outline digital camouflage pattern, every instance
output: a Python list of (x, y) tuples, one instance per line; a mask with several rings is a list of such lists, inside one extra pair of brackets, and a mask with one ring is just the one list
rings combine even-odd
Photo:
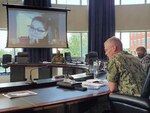
[(132, 55), (124, 51), (121, 51), (110, 59), (109, 60), (107, 64), (107, 71), (108, 69), (107, 79), (110, 83), (111, 82), (117, 83), (118, 87), (118, 92), (124, 94), (133, 95), (137, 95), (141, 94), (141, 90), (145, 81), (146, 77), (146, 74), (142, 65), (138, 59)]
[(145, 55), (141, 60), (140, 58), (140, 60), (144, 68), (146, 73), (148, 73), (148, 69), (150, 65), (150, 54)]
[(53, 57), (51, 62), (54, 63), (58, 62), (65, 63), (65, 60), (63, 56), (62, 55), (58, 56), (57, 55)]

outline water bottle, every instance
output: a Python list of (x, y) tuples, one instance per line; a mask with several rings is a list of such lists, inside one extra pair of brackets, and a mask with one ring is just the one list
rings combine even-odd
[(98, 73), (99, 65), (98, 61), (94, 61), (96, 62), (93, 62), (93, 67), (94, 79), (98, 78)]
[(93, 66), (91, 65), (89, 65), (88, 70), (89, 68), (89, 73), (92, 74), (93, 72)]

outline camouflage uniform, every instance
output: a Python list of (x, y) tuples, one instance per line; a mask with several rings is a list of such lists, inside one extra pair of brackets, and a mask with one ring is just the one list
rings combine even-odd
[(148, 54), (146, 55), (141, 59), (140, 60), (146, 72), (148, 73), (148, 71), (150, 64), (150, 55)]
[(61, 56), (57, 56), (57, 55), (52, 58), (52, 63), (57, 63), (58, 62), (65, 63), (65, 61), (64, 57), (60, 55)]
[(118, 92), (124, 94), (132, 95), (141, 94), (141, 90), (143, 86), (146, 76), (146, 74), (141, 64), (137, 58), (128, 53), (124, 51), (122, 51), (120, 52), (111, 58), (107, 64), (108, 73), (107, 75), (107, 79), (109, 82), (113, 82), (117, 84), (118, 86)]

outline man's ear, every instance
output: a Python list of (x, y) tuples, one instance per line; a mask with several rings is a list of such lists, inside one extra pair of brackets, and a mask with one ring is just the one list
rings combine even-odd
[(117, 51), (117, 46), (113, 45), (115, 46), (112, 46), (112, 49), (114, 52)]

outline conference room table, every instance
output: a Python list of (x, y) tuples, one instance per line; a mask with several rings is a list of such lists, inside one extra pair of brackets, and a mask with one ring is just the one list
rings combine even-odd
[[(109, 92), (108, 86), (106, 85), (103, 86), (98, 89), (95, 90), (91, 89), (87, 89), (86, 91), (82, 91), (73, 89), (63, 88), (56, 85), (56, 83), (61, 80), (44, 79), (46, 80), (39, 80), (38, 79), (37, 84), (27, 84), (26, 87), (24, 82), (9, 83), (7, 84), (9, 85), (3, 84), (5, 83), (0, 84), (1, 88), (4, 87), (7, 89), (8, 88), (7, 92), (1, 90), (0, 95), (0, 104), (1, 102), (0, 108), (0, 112), (6, 112), (11, 113), (9, 112), (21, 113), (19, 112), (28, 113), (33, 113), (31, 112), (38, 113), (64, 113), (81, 113), (89, 109), (92, 109), (93, 105), (94, 106), (96, 107), (94, 109), (98, 111), (96, 112), (94, 112), (95, 113), (100, 113), (99, 110), (103, 109), (103, 101), (107, 102), (107, 99)], [(27, 90), (37, 93), (36, 95), (25, 96), (11, 99), (4, 96), (3, 94), (12, 91), (10, 87), (11, 84), (11, 86), (15, 85), (13, 90), (15, 91), (15, 87), (16, 87), (21, 86), (21, 84), (27, 88), (22, 91)], [(75, 78), (77, 78), (82, 75), (82, 74), (74, 74)], [(105, 79), (105, 74), (104, 74), (100, 77), (103, 79)], [(45, 82), (47, 84), (48, 82), (49, 80), (49, 85), (44, 86)], [(31, 88), (30, 85), (37, 86)], [(85, 73), (83, 73), (83, 77), (84, 75), (85, 77)], [(93, 113), (92, 111), (89, 113)], [(18, 86), (16, 84), (18, 83)], [(43, 87), (38, 87), (41, 86)], [(18, 92), (17, 88), (16, 89)], [(101, 109), (100, 107), (101, 105)]]
[[(52, 63), (46, 62), (48, 63), (10, 63), (6, 65), (10, 66), (10, 82), (24, 81), (28, 78), (25, 77), (27, 76), (25, 75), (30, 76), (30, 74), (35, 75), (37, 74), (31, 73), (31, 70), (38, 70), (38, 79), (41, 79), (52, 78), (52, 68), (63, 68), (63, 71), (65, 71), (61, 74), (76, 74), (84, 72), (88, 69), (88, 66), (84, 64), (68, 63)], [(28, 72), (26, 71), (28, 68)]]
[[(90, 101), (90, 100), (99, 98), (99, 97), (108, 95), (109, 91), (107, 86), (101, 87), (101, 88), (97, 90), (93, 90), (81, 91), (68, 89), (62, 88), (56, 87), (58, 86), (55, 86), (51, 87), (35, 89), (29, 90), (37, 93), (37, 94), (32, 96), (28, 96), (11, 99), (8, 98), (0, 94), (0, 104), (1, 102), (0, 108), (0, 112), (18, 112), (18, 113), (23, 111), (24, 112), (40, 111), (44, 110), (43, 111), (48, 109), (48, 107), (54, 107), (59, 106), (63, 107), (62, 110), (65, 113), (74, 112), (68, 107), (73, 103), (81, 103), (79, 102), (86, 101)], [(86, 102), (85, 104), (87, 104)], [(81, 104), (77, 104), (79, 105)]]
[[(0, 83), (0, 93), (14, 91), (25, 90), (29, 89), (42, 88), (54, 86), (58, 85), (57, 84), (57, 82), (61, 81), (65, 78), (64, 77), (63, 75), (57, 75), (59, 76), (55, 76), (54, 78), (43, 79), (35, 80), (31, 82), (32, 81), (22, 81), (14, 82), (4, 83)], [(81, 82), (86, 80), (89, 79), (93, 79), (93, 75), (90, 75), (85, 73), (82, 73), (78, 74), (70, 75), (70, 77), (76, 81), (80, 81), (78, 82), (82, 81)], [(101, 79), (105, 79), (105, 74), (103, 75), (101, 75)]]

